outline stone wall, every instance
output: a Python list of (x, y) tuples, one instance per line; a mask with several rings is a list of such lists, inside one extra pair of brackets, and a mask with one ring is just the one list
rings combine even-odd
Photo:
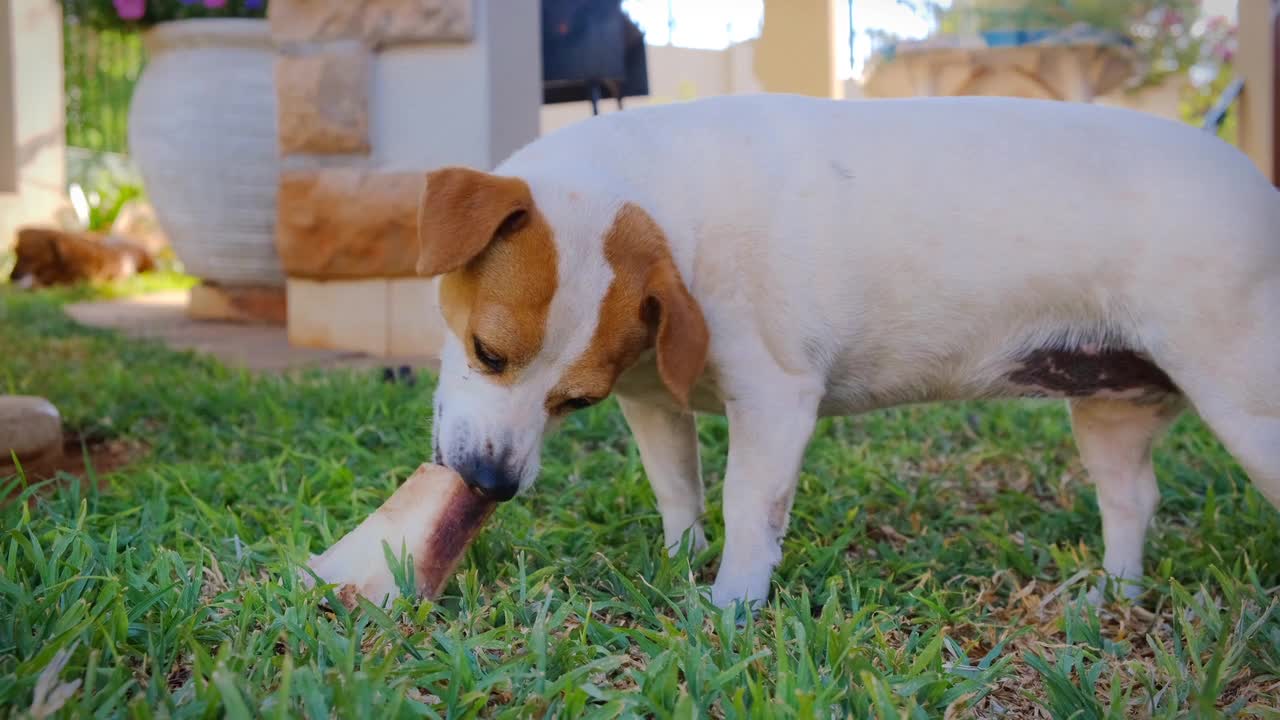
[(488, 170), (538, 134), (541, 93), (538, 4), (498, 0), (273, 0), (269, 6), (270, 27), (280, 52), (275, 69), (282, 168), (275, 241), (287, 279), (289, 334), (294, 344), (364, 351), (383, 355), (434, 355), (439, 343), (432, 281), (415, 277), (417, 211), (426, 171), (452, 163)]

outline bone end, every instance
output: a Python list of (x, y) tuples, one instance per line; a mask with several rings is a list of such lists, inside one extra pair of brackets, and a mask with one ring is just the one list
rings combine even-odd
[[(434, 599), (440, 595), (470, 545), (496, 508), (496, 503), (474, 495), (455, 471), (438, 465), (424, 463), (372, 514), (323, 553), (310, 559), (308, 566), (321, 580), (339, 587), (338, 597), (345, 606), (354, 606), (356, 594), (385, 607), (401, 594), (381, 546), (385, 540), (398, 560), (403, 552), (412, 555), (415, 589), (419, 599)], [(308, 587), (314, 581), (305, 570), (300, 574)]]

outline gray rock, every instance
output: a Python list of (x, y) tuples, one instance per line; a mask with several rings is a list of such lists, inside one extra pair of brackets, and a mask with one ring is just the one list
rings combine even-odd
[(37, 458), (60, 449), (62, 442), (62, 432), (60, 416), (56, 407), (43, 398), (32, 396), (0, 396), (0, 465), (9, 464), (15, 451), (20, 461)]

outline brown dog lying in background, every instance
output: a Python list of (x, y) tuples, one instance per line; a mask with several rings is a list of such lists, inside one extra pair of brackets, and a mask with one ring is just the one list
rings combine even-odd
[(155, 262), (151, 254), (138, 244), (122, 238), (85, 232), (70, 232), (45, 228), (26, 228), (19, 230), (16, 248), (17, 262), (10, 275), (10, 281), (22, 287), (36, 287), (119, 280), (154, 269)]

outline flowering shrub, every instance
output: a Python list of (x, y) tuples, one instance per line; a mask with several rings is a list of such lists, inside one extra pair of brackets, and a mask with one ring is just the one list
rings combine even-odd
[(67, 14), (76, 17), (93, 27), (101, 29), (144, 29), (160, 22), (191, 18), (265, 18), (267, 0), (62, 0)]
[[(1131, 43), (1141, 63), (1139, 73), (1130, 84), (1130, 90), (1159, 84), (1172, 75), (1194, 72), (1196, 84), (1212, 81), (1220, 67), (1229, 66), (1234, 50), (1234, 28), (1222, 18), (1204, 15), (1201, 0), (1025, 0), (1000, 7), (978, 8), (959, 2), (942, 3), (935, 0), (897, 0), (925, 16), (931, 16), (938, 33), (966, 33), (1017, 30), (1063, 30), (1077, 25), (1122, 36)], [(880, 43), (893, 42), (894, 37), (879, 38)]]

